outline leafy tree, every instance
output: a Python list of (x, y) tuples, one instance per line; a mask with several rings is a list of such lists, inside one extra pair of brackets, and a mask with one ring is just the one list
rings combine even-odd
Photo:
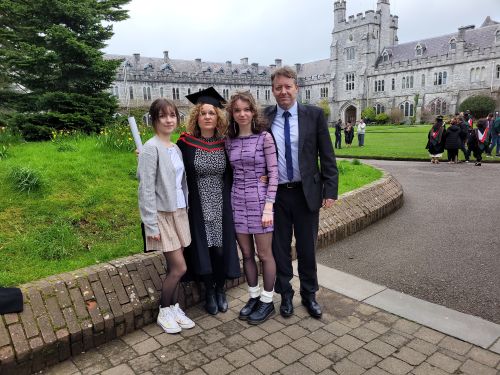
[(369, 122), (371, 122), (375, 121), (376, 117), (376, 112), (374, 108), (372, 107), (367, 107), (362, 111), (361, 116), (361, 117)]
[(387, 114), (385, 113), (381, 113), (375, 116), (375, 121), (379, 124), (385, 124), (389, 122), (390, 118), (391, 117)]
[(486, 117), (489, 113), (494, 111), (495, 107), (495, 101), (491, 97), (483, 95), (475, 95), (477, 96), (472, 96), (466, 99), (460, 104), (459, 109), (460, 112), (470, 111), (475, 118), (481, 118)]
[(106, 91), (113, 81), (120, 61), (114, 60), (104, 60), (102, 49), (113, 34), (111, 22), (125, 20), (128, 16), (126, 10), (121, 8), (131, 0), (39, 0), (35, 1), (3, 0), (0, 3), (0, 110), (10, 109), (17, 112), (9, 121), (9, 125), (19, 129), (28, 140), (49, 139), (52, 129), (76, 129), (88, 132), (97, 131), (111, 120), (117, 106), (116, 99)]
[(331, 110), (328, 102), (327, 99), (322, 99), (318, 104), (319, 107), (322, 108), (325, 118), (328, 120), (331, 113)]

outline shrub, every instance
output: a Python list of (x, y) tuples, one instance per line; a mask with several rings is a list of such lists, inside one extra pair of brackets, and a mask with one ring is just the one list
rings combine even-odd
[(381, 113), (375, 116), (375, 121), (379, 124), (384, 124), (389, 122), (390, 118), (388, 114), (384, 113)]
[(372, 107), (367, 107), (362, 111), (361, 116), (362, 118), (369, 121), (370, 122), (372, 122), (376, 120), (376, 113), (374, 108)]
[(318, 105), (323, 111), (325, 117), (328, 121), (331, 112), (329, 104), (327, 99), (322, 99), (318, 104)]
[(475, 95), (477, 96), (472, 96), (464, 100), (459, 106), (459, 111), (462, 112), (470, 111), (474, 118), (482, 118), (487, 116), (489, 112), (494, 112), (495, 108), (495, 101), (491, 97), (483, 95)]
[(360, 165), (362, 164), (360, 160), (358, 159), (353, 159), (351, 163), (353, 165)]
[(36, 170), (32, 169), (28, 167), (23, 167), (15, 166), (10, 172), (8, 177), (16, 190), (23, 192), (29, 193), (40, 190), (43, 186), (43, 180), (41, 174)]
[(395, 107), (393, 108), (392, 108), (389, 115), (391, 122), (395, 124), (399, 124), (402, 122), (403, 118), (404, 117), (402, 112), (400, 109), (400, 108)]

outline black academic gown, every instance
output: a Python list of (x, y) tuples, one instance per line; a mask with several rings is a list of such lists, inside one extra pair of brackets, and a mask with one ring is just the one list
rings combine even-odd
[[(199, 191), (194, 165), (196, 147), (187, 143), (182, 136), (177, 143), (182, 153), (187, 177), (188, 193), (188, 213), (192, 242), (184, 251), (189, 275), (193, 277), (212, 273), (212, 266), (208, 247)], [(228, 160), (226, 160), (226, 169), (223, 176), (224, 185), (223, 194), (223, 245), (225, 277), (228, 279), (240, 278), (240, 265), (237, 251), (231, 203), (232, 171)]]

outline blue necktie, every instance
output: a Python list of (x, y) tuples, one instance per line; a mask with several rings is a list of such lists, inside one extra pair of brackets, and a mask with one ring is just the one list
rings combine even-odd
[(285, 148), (285, 156), (286, 162), (287, 176), (289, 181), (293, 181), (293, 168), (292, 157), (291, 144), (290, 127), (289, 118), (292, 114), (286, 110), (283, 114), (284, 120), (285, 118), (284, 125)]

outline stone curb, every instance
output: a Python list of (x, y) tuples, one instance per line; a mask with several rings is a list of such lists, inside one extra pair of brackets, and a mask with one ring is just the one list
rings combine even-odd
[[(20, 286), (24, 295), (24, 312), (17, 314), (0, 315), (0, 375), (15, 373), (17, 375), (33, 373), (67, 359), (72, 356), (134, 331), (154, 321), (158, 312), (158, 301), (162, 280), (166, 274), (164, 257), (157, 253), (139, 254), (66, 273), (53, 276)], [(399, 182), (390, 175), (385, 174), (380, 180), (343, 195), (331, 209), (321, 211), (318, 246), (322, 247), (342, 239), (364, 228), (401, 207), (403, 203), (403, 190)], [(196, 282), (182, 283), (179, 295), (180, 304), (184, 307), (190, 307), (200, 302), (202, 293)], [(228, 288), (241, 284), (245, 280), (243, 276), (238, 279), (226, 282)]]

